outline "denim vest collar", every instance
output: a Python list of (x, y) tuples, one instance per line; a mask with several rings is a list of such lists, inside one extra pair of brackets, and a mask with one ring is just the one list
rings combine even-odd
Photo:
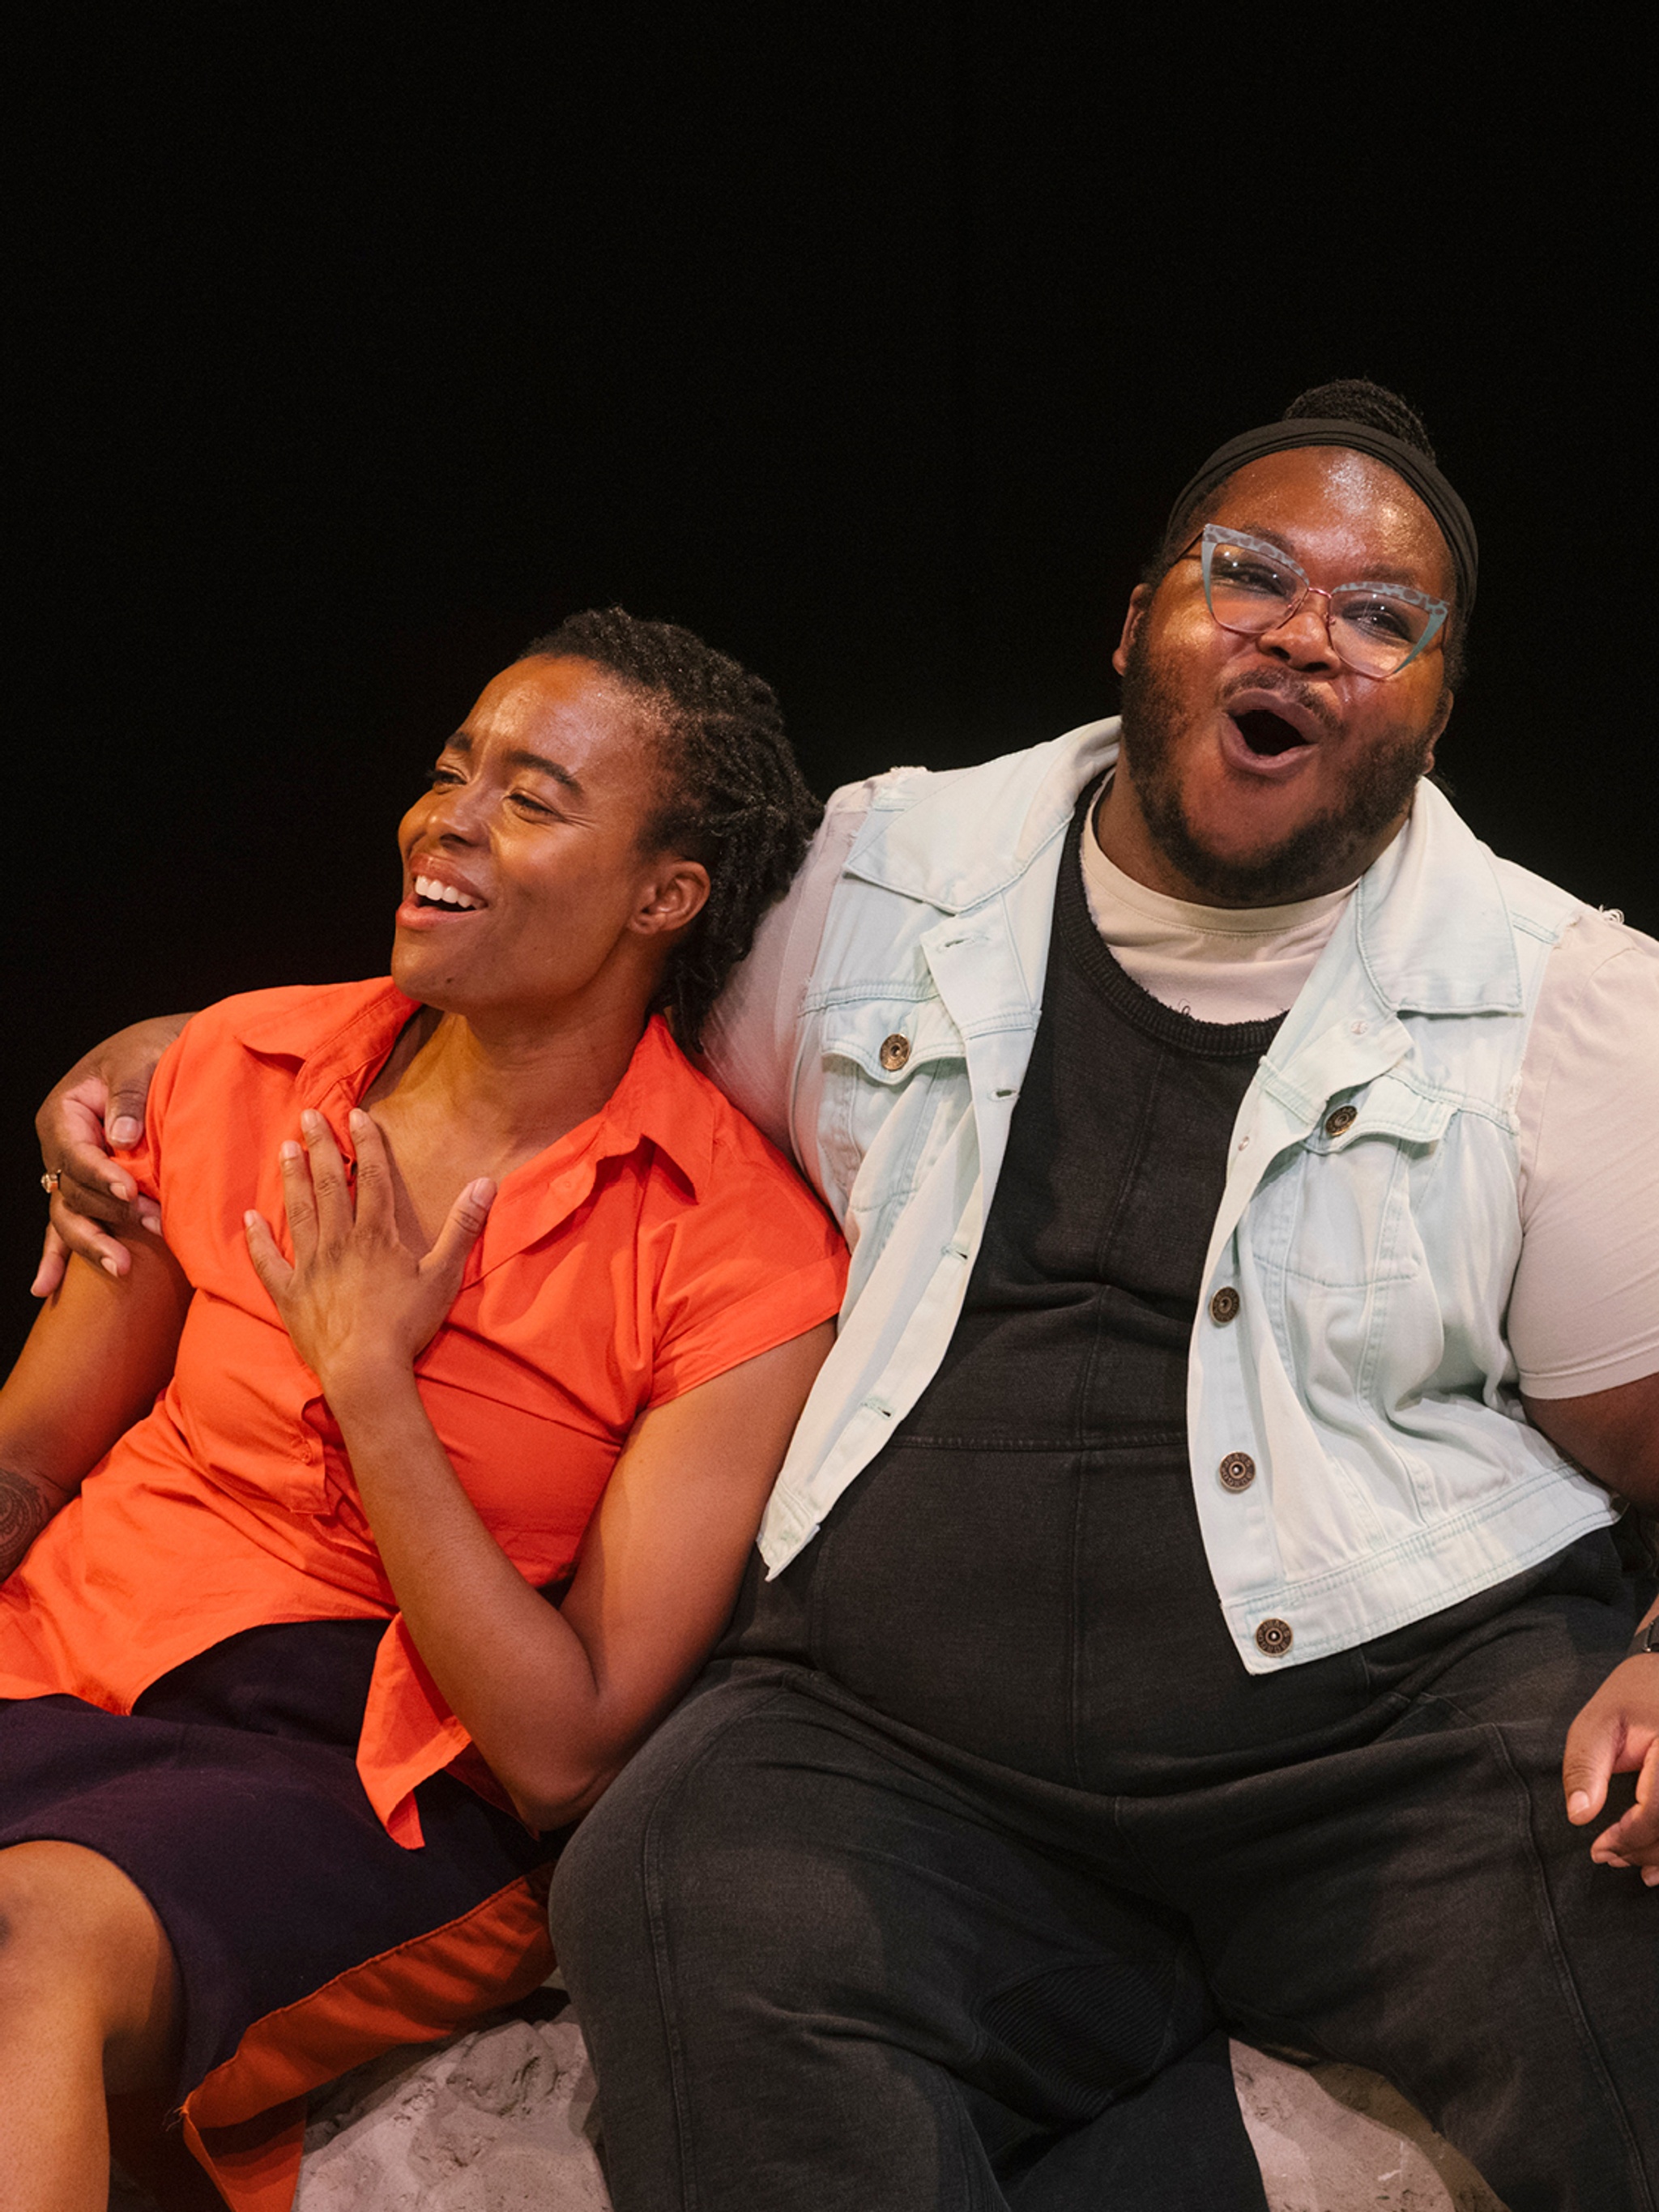
[[(1432, 1013), (1520, 1012), (1523, 994), (1507, 908), (1491, 856), (1431, 782), (1419, 783), (1404, 852), (1385, 855), (1361, 880), (1352, 910), (1358, 955), (1380, 1009)], [(898, 798), (902, 811), (887, 811), (880, 793), (845, 866), (852, 877), (959, 915), (980, 905), (1015, 883), (1068, 825), (1079, 791), (1117, 760), (1120, 717), (1084, 726), (1037, 750), (1050, 756), (1032, 794), (1030, 756), (1015, 755), (975, 770), (933, 777), (921, 799)], [(961, 815), (969, 776), (975, 822), (971, 837)], [(1001, 820), (1015, 824), (1009, 837), (985, 835), (986, 825)], [(1005, 770), (1006, 793), (991, 784), (989, 770)]]
[[(1117, 759), (1120, 720), (1115, 716), (1086, 725), (1025, 754), (1015, 754), (975, 769), (930, 776), (920, 799), (906, 789), (876, 794), (867, 823), (853, 847), (843, 872), (868, 884), (933, 905), (947, 915), (963, 914), (1007, 890), (1066, 830), (1081, 791)], [(1032, 793), (1032, 757), (1046, 754)], [(964, 802), (972, 808), (971, 818), (964, 818)]]

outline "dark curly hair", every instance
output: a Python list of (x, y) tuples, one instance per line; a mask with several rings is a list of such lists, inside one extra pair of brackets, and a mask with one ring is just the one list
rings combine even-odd
[(579, 657), (604, 670), (636, 696), (660, 735), (662, 762), (658, 805), (640, 833), (643, 848), (678, 852), (705, 865), (711, 878), (709, 897), (697, 919), (672, 949), (653, 1005), (668, 1013), (677, 1040), (687, 1051), (699, 1048), (704, 1022), (733, 967), (747, 954), (763, 913), (784, 893), (797, 870), (823, 810), (801, 777), (775, 694), (766, 683), (679, 625), (636, 618), (616, 607), (574, 614), (527, 646), (520, 657)]
[[(1401, 396), (1365, 379), (1333, 380), (1300, 393), (1284, 410), (1279, 420), (1329, 419), (1358, 423), (1387, 432), (1437, 465), (1437, 458), (1421, 416)], [(1225, 479), (1198, 507), (1166, 533), (1142, 573), (1141, 582), (1155, 590), (1204, 522), (1212, 520), (1227, 489)], [(1456, 689), (1465, 674), (1467, 622), (1461, 608), (1454, 607), (1446, 625), (1443, 664), (1446, 684)]]

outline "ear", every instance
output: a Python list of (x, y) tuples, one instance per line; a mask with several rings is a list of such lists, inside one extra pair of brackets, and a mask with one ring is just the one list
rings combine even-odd
[(1443, 690), (1429, 734), (1428, 751), (1423, 773), (1426, 775), (1432, 772), (1435, 765), (1435, 748), (1449, 720), (1455, 702), (1454, 694), (1448, 689)]
[(703, 864), (676, 854), (659, 854), (629, 924), (629, 930), (644, 936), (665, 936), (683, 931), (696, 918), (710, 895), (710, 878)]
[(1147, 586), (1139, 583), (1132, 592), (1120, 641), (1113, 656), (1112, 665), (1120, 675), (1123, 672), (1128, 653), (1153, 595)]

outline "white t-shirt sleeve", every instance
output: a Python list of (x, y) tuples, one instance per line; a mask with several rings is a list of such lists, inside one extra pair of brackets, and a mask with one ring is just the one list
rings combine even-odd
[(1508, 1332), (1526, 1394), (1542, 1400), (1590, 1395), (1659, 1372), (1659, 944), (1606, 916), (1591, 914), (1570, 928), (1549, 959), (1523, 1063), (1518, 1101), (1522, 1252), (1512, 1290)]
[(835, 793), (790, 890), (761, 921), (751, 951), (732, 973), (706, 1025), (700, 1065), (732, 1101), (787, 1156), (794, 1152), (790, 1126), (791, 1091), (802, 999), (815, 967), (832, 896), (858, 831), (868, 813), (870, 784), (845, 787)]

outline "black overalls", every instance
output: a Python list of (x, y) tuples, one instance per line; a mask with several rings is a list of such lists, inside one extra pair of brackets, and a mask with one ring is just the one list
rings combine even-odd
[(1081, 806), (1061, 869), (1042, 1016), (963, 1311), (942, 1365), (890, 1442), (777, 1581), (754, 1575), (706, 1680), (580, 1829), (556, 1882), (553, 1935), (596, 2057), (617, 2212), (1154, 2211), (1265, 2204), (1233, 2094), (1224, 2032), (1377, 2067), (1429, 2113), (1516, 2211), (1651, 2207), (1659, 2078), (1658, 1906), (1634, 1875), (1595, 1869), (1562, 1810), (1559, 1763), (1566, 1723), (1624, 1650), (1633, 1616), (1610, 1537), (1589, 1538), (1544, 1567), (1359, 1649), (1263, 1676), (1247, 1674), (1226, 1633), (1199, 1534), (1184, 1425), (1188, 1348), (1235, 1114), (1275, 1024), (1205, 1024), (1154, 1002), (1115, 963), (1088, 917), (1078, 859)]

